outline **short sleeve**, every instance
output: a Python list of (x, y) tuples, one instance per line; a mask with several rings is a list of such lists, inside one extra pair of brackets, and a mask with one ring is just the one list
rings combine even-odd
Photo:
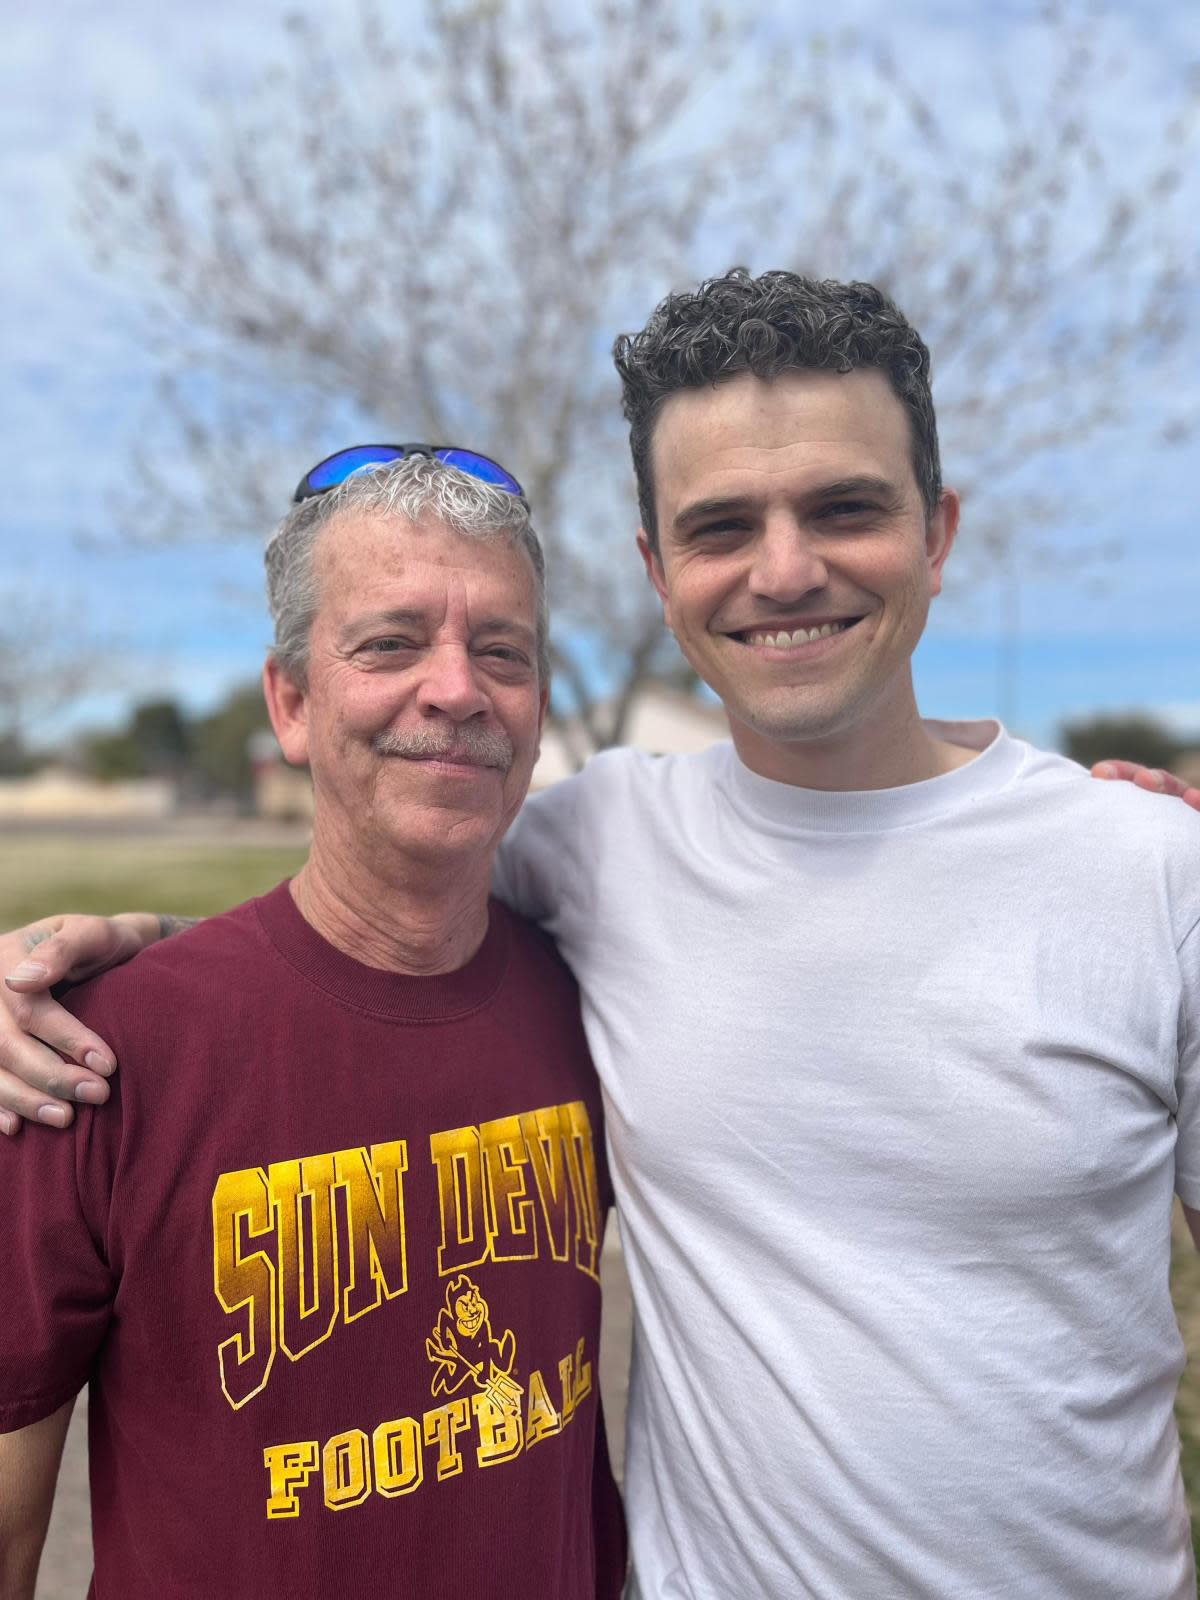
[(1182, 985), (1182, 1001), (1180, 1010), (1176, 1166), (1176, 1190), (1183, 1203), (1190, 1208), (1200, 1210), (1200, 921), (1184, 939), (1179, 951)]
[[(0, 1282), (4, 1304), (0, 1316), (0, 1432), (14, 1431), (51, 1415), (85, 1386), (111, 1317), (115, 1285), (105, 1257), (104, 1218), (81, 1198), (79, 1179), (81, 1162), (94, 1172), (101, 1155), (94, 1141), (96, 1113), (86, 1109), (66, 1132), (30, 1124), (16, 1138), (0, 1141), (0, 1190), (4, 1198), (4, 1225), (0, 1229)], [(119, 1115), (112, 1101), (98, 1113), (112, 1120)]]

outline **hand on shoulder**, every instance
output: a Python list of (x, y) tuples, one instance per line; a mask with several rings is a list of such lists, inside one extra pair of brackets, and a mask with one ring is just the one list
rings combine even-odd
[(1113, 759), (1095, 764), (1090, 770), (1093, 777), (1103, 780), (1121, 780), (1133, 782), (1136, 786), (1158, 794), (1180, 798), (1193, 809), (1200, 811), (1200, 788), (1188, 785), (1182, 778), (1161, 769), (1148, 768), (1136, 763)]
[(81, 981), (126, 960), (170, 930), (152, 913), (125, 913), (115, 917), (57, 914), (0, 936), (0, 1044), (0, 1133), (15, 1135), (23, 1118), (65, 1129), (73, 1118), (73, 1103), (100, 1104), (109, 1097), (107, 1079), (117, 1067), (114, 1055), (107, 1043), (85, 1027), (51, 997), (50, 989), (58, 982)]

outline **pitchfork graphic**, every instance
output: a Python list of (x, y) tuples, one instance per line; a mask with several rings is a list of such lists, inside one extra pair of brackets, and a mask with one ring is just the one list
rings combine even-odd
[(434, 1334), (426, 1339), (426, 1350), (429, 1360), (435, 1364), (443, 1364), (451, 1368), (459, 1367), (469, 1375), (497, 1409), (506, 1412), (519, 1411), (523, 1388), (507, 1373), (500, 1370), (493, 1361), (489, 1361), (490, 1373), (485, 1380), (483, 1364), (470, 1362), (465, 1355), (455, 1347), (444, 1344), (435, 1330)]

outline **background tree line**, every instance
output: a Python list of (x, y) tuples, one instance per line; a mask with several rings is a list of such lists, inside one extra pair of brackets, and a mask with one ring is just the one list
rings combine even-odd
[[(274, 748), (260, 686), (257, 679), (232, 689), (212, 712), (191, 714), (173, 698), (154, 698), (135, 703), (123, 725), (80, 735), (56, 751), (19, 746), (0, 751), (0, 777), (24, 774), (53, 758), (103, 782), (162, 777), (178, 784), (183, 802), (250, 802), (254, 760)], [(1177, 733), (1149, 714), (1102, 714), (1064, 724), (1059, 733), (1058, 748), (1085, 767), (1115, 755), (1170, 770), (1184, 756), (1200, 752), (1200, 727), (1191, 735)]]
[(233, 688), (213, 711), (193, 717), (175, 699), (157, 698), (135, 704), (123, 726), (82, 736), (66, 754), (72, 765), (89, 776), (109, 781), (152, 777), (169, 779), (179, 786), (183, 800), (198, 803), (220, 800), (249, 804), (252, 788), (252, 740), (265, 734), (269, 744), (269, 724), (258, 680)]

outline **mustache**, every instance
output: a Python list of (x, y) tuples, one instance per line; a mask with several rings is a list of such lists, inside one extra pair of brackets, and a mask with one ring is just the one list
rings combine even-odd
[(441, 758), (508, 771), (513, 764), (514, 750), (511, 740), (502, 732), (467, 724), (459, 726), (448, 724), (410, 730), (383, 730), (371, 739), (371, 748), (377, 755), (420, 760)]

